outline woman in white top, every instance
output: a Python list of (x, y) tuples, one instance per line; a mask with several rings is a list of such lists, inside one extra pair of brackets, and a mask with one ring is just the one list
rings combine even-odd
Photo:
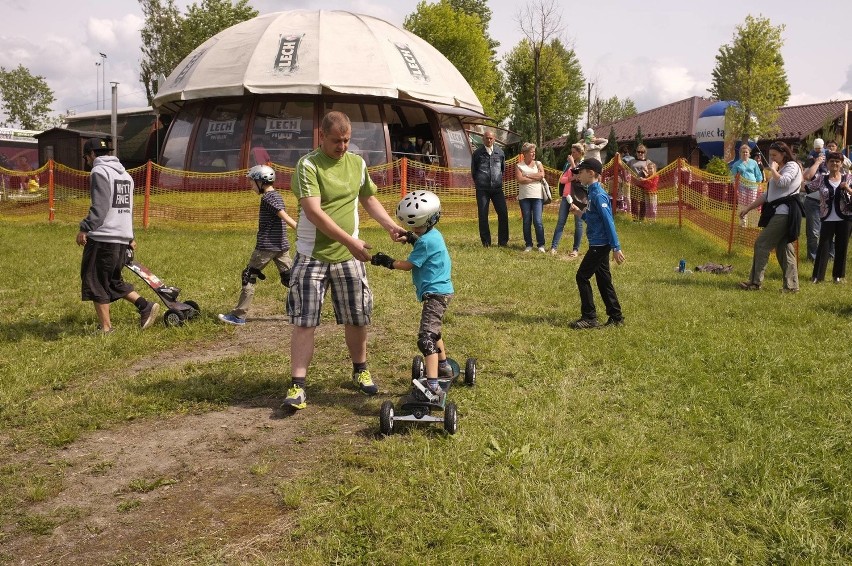
[[(819, 155), (811, 166), (804, 172), (811, 194), (817, 194), (819, 199), (820, 225), (819, 241), (812, 276), (812, 283), (818, 283), (824, 280), (831, 249), (833, 244), (835, 252), (832, 274), (833, 281), (840, 284), (845, 276), (847, 251), (852, 227), (852, 175), (842, 172), (844, 157), (840, 152), (829, 152), (827, 156)], [(823, 161), (827, 161), (828, 173), (819, 172)]]
[(803, 178), (802, 170), (788, 145), (782, 142), (773, 142), (769, 149), (770, 164), (767, 191), (761, 194), (739, 213), (741, 220), (751, 210), (761, 206), (774, 206), (774, 213), (755, 241), (753, 262), (749, 281), (740, 283), (741, 288), (747, 290), (759, 290), (762, 284), (770, 253), (774, 249), (784, 276), (783, 292), (795, 293), (799, 291), (797, 264), (794, 243), (790, 241), (789, 215), (795, 213), (789, 208), (801, 206), (790, 198), (800, 190)]
[(525, 252), (530, 252), (533, 246), (531, 228), (534, 224), (536, 233), (536, 245), (539, 251), (545, 253), (544, 230), (542, 220), (543, 198), (541, 181), (544, 176), (544, 170), (542, 164), (535, 160), (536, 152), (536, 145), (528, 142), (522, 145), (522, 157), (516, 167), (516, 179), (519, 185), (518, 199), (522, 214)]

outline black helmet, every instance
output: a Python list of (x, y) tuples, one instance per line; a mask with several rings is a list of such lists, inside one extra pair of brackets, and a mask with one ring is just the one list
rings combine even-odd
[(95, 138), (91, 138), (86, 141), (83, 147), (84, 154), (94, 151), (96, 155), (102, 155), (110, 152), (111, 150), (109, 140), (97, 137)]

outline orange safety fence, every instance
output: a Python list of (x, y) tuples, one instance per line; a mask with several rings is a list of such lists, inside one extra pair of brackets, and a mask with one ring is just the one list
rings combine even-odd
[[(751, 248), (758, 233), (756, 225), (759, 213), (753, 210), (741, 226), (737, 209), (754, 199), (766, 187), (708, 174), (679, 159), (663, 168), (651, 179), (639, 179), (625, 163), (612, 160), (603, 167), (602, 183), (612, 198), (615, 212), (637, 221), (662, 223), (688, 227), (706, 234), (731, 251), (735, 246)], [(245, 176), (248, 170), (217, 173), (201, 173), (171, 169), (150, 163), (128, 171), (135, 181), (134, 218), (138, 227), (178, 223), (214, 227), (254, 226), (257, 220), (258, 200)], [(88, 173), (51, 162), (31, 172), (0, 169), (0, 218), (17, 218), (77, 223), (86, 215), (90, 205)], [(431, 190), (442, 199), (442, 219), (475, 219), (477, 214), (475, 192), (469, 168), (447, 168), (403, 158), (390, 163), (368, 168), (369, 174), (378, 187), (378, 197), (392, 214), (399, 199), (410, 190)], [(270, 163), (277, 173), (276, 185), (281, 191), (289, 210), (296, 211), (296, 202), (289, 190), (294, 169)], [(556, 217), (559, 207), (558, 180), (562, 171), (545, 166), (546, 177), (551, 185), (554, 201), (544, 209), (546, 217)], [(504, 190), (508, 201), (517, 200), (518, 184), (515, 177), (516, 156), (508, 160), (504, 177)]]

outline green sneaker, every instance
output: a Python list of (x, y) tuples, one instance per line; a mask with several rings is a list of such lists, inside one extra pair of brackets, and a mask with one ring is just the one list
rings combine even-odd
[(282, 408), (302, 409), (306, 408), (306, 394), (303, 388), (293, 384), (288, 390), (287, 395), (282, 404)]
[(369, 370), (364, 370), (360, 372), (353, 373), (352, 378), (356, 386), (364, 393), (368, 395), (376, 395), (378, 392), (378, 388), (373, 381)]

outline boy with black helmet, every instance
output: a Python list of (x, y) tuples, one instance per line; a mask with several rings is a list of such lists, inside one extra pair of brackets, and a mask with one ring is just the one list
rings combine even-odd
[(287, 226), (296, 229), (296, 221), (286, 212), (284, 200), (274, 187), (275, 170), (266, 165), (256, 165), (248, 171), (247, 178), (251, 179), (253, 188), (261, 196), (259, 212), (256, 246), (246, 267), (242, 273), (242, 287), (237, 305), (230, 313), (218, 315), (219, 320), (227, 324), (241, 326), (245, 324), (245, 317), (251, 305), (257, 280), (265, 280), (263, 269), (271, 262), (275, 262), (283, 285), (289, 286), (289, 278), (292, 261), (289, 255), (289, 241), (287, 235)]
[(90, 182), (91, 206), (87, 216), (80, 223), (75, 243), (84, 247), (81, 265), (82, 301), (93, 301), (101, 333), (108, 334), (113, 331), (110, 313), (110, 304), (119, 299), (124, 299), (134, 304), (139, 312), (141, 329), (145, 329), (151, 326), (155, 320), (160, 306), (140, 296), (131, 285), (123, 280), (122, 272), (127, 256), (127, 248), (136, 249), (133, 228), (133, 202), (134, 182), (117, 157), (109, 155), (111, 150), (108, 140), (101, 138), (91, 138), (86, 141), (83, 148), (83, 155), (87, 165), (91, 167)]
[(397, 205), (396, 214), (403, 226), (411, 230), (414, 247), (406, 260), (395, 260), (384, 253), (376, 253), (371, 260), (372, 264), (411, 272), (418, 300), (422, 302), (422, 311), (417, 346), (424, 356), (428, 392), (436, 402), (444, 394), (438, 383), (438, 378), (453, 378), (453, 372), (447, 360), (446, 348), (442, 335), (442, 320), (454, 293), (451, 277), (451, 260), (443, 236), (435, 227), (440, 217), (440, 202), (438, 196), (429, 191), (411, 191)]

